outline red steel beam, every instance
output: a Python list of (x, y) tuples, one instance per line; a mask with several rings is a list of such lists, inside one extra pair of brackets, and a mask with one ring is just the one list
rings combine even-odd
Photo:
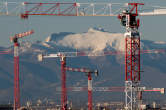
[(77, 3), (59, 3), (61, 2), (57, 3), (59, 2), (55, 3), (38, 3), (26, 2), (24, 3), (26, 7), (25, 10), (25, 12), (21, 14), (21, 18), (23, 19), (27, 19), (29, 15), (49, 15), (64, 16), (77, 16), (78, 12), (77, 5)]

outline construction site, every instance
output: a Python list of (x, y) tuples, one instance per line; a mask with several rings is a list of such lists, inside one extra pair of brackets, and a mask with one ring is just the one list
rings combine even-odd
[[(54, 1), (36, 2), (37, 1), (29, 2), (12, 2), (2, 1), (0, 4), (0, 17), (12, 17), (14, 16), (26, 23), (21, 28), (21, 31), (17, 33), (10, 32), (9, 40), (12, 45), (9, 47), (0, 48), (0, 58), (2, 61), (0, 67), (0, 74), (3, 73), (10, 74), (7, 76), (2, 74), (2, 88), (0, 88), (0, 110), (82, 110), (162, 110), (166, 110), (165, 82), (166, 84), (165, 69), (165, 63), (164, 59), (166, 55), (166, 42), (154, 42), (142, 39), (141, 25), (147, 21), (141, 19), (148, 16), (153, 17), (158, 16), (162, 17), (166, 16), (166, 7), (152, 6), (143, 2), (116, 3), (104, 2), (58, 2)], [(40, 24), (38, 24), (39, 31), (37, 31), (30, 26), (31, 19), (39, 20), (32, 16), (48, 17), (48, 22), (50, 17), (62, 17), (59, 19), (78, 19), (83, 19), (87, 17), (92, 17), (93, 20), (97, 17), (111, 17), (116, 18), (116, 21), (125, 33), (111, 33), (100, 28), (94, 28), (80, 34), (71, 32), (55, 33), (48, 37), (47, 37), (43, 43), (40, 38), (35, 38), (36, 42), (32, 44), (27, 41), (32, 39), (37, 32), (40, 32)], [(10, 81), (9, 88), (7, 88), (5, 83), (9, 83)], [(57, 24), (54, 25), (60, 28), (62, 27)], [(1, 21), (4, 22), (11, 23), (7, 21)], [(143, 7), (146, 7), (145, 12)]]

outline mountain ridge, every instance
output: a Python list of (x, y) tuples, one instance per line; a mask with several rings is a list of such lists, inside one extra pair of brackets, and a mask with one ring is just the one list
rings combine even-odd
[[(123, 40), (124, 42), (123, 34), (119, 33), (111, 33), (94, 29), (90, 29), (88, 32), (80, 33), (65, 33), (65, 32), (53, 34), (45, 41), (40, 41), (32, 43), (26, 42), (27, 43), (22, 42), (20, 49), (20, 67), (21, 97), (23, 102), (30, 100), (34, 100), (47, 98), (54, 99), (58, 104), (60, 101), (60, 92), (56, 91), (56, 88), (61, 86), (61, 75), (60, 60), (59, 58), (55, 59), (51, 58), (46, 60), (45, 58), (43, 62), (37, 62), (37, 55), (40, 53), (46, 54), (47, 53), (65, 52), (66, 51), (70, 52), (79, 51), (91, 51), (95, 52), (102, 51), (111, 51), (122, 50), (125, 48), (119, 46)], [(125, 67), (124, 62), (124, 54), (120, 55), (93, 57), (85, 57), (67, 58), (67, 66), (76, 67), (83, 67), (95, 69), (99, 69), (99, 77), (93, 77), (93, 83), (95, 87), (105, 87), (124, 86)], [(151, 54), (141, 54), (141, 70), (145, 71), (141, 75), (141, 84), (151, 87), (166, 87), (164, 83), (166, 80), (166, 72), (164, 59), (166, 58), (166, 53), (155, 53)], [(0, 99), (12, 100), (13, 94), (12, 92), (13, 88), (13, 57), (12, 53), (7, 55), (0, 55), (0, 59), (3, 63), (0, 64), (0, 82), (0, 83), (4, 85), (0, 87)], [(87, 78), (84, 73), (79, 73), (67, 72), (67, 87), (75, 86), (79, 86), (78, 87), (87, 85)], [(120, 96), (124, 97), (123, 91), (119, 96), (118, 93), (101, 93), (102, 95), (100, 97), (100, 93), (94, 93), (94, 98), (96, 101), (107, 100), (105, 101), (116, 100), (121, 99)], [(166, 49), (166, 44), (153, 41), (146, 40), (142, 40), (142, 50), (153, 49)], [(75, 99), (74, 94), (76, 94), (84, 99), (81, 100), (86, 101), (86, 98), (87, 92), (83, 92), (83, 94), (75, 93), (68, 91), (69, 95), (69, 100)], [(2, 48), (3, 50), (7, 49), (12, 50), (14, 47)], [(162, 96), (158, 99), (164, 100), (165, 96)], [(91, 43), (93, 39), (100, 42), (95, 42)], [(79, 45), (80, 41), (83, 44)], [(105, 38), (102, 42), (102, 38)], [(92, 37), (90, 39), (87, 37)], [(115, 97), (120, 97), (118, 99)], [(103, 43), (103, 45), (99, 46)]]

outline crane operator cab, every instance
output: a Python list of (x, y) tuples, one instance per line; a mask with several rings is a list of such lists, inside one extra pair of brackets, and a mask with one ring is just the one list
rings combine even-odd
[[(138, 28), (139, 27), (139, 19), (136, 19), (136, 16), (138, 15), (131, 13), (128, 10), (123, 10), (123, 12), (121, 14), (118, 15), (118, 19), (120, 19), (120, 21), (122, 26), (125, 26), (126, 27), (127, 26), (126, 23), (127, 21), (129, 22), (129, 26), (130, 28), (135, 28), (135, 27)], [(127, 19), (127, 15), (129, 18)], [(129, 20), (129, 21), (128, 21)]]

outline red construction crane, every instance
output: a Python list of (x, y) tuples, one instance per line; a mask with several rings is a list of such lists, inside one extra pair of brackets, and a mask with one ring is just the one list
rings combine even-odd
[(18, 110), (20, 107), (20, 92), (19, 77), (19, 44), (18, 39), (28, 36), (34, 33), (34, 31), (32, 30), (29, 31), (17, 34), (13, 35), (15, 36), (10, 37), (11, 42), (15, 43), (14, 44), (14, 110)]
[(128, 10), (124, 10), (118, 17), (120, 19), (122, 26), (125, 26), (126, 28), (126, 33), (124, 34), (125, 38), (125, 92), (126, 96), (125, 107), (126, 110), (130, 110), (134, 109), (134, 110), (138, 109), (140, 110), (141, 101), (140, 101), (141, 96), (140, 96), (141, 94), (138, 88), (140, 87), (140, 49), (140, 35), (138, 30), (139, 26), (139, 19), (137, 19), (138, 13), (138, 6), (143, 5), (145, 4), (141, 3), (128, 3), (129, 7), (129, 9)]
[[(66, 81), (66, 71), (81, 72), (87, 73), (88, 79), (88, 110), (92, 110), (92, 79), (91, 74), (94, 73), (96, 74), (94, 75), (98, 75), (98, 71), (96, 70), (92, 70), (84, 68), (76, 68), (66, 67), (66, 57), (74, 57), (78, 56), (78, 54), (76, 56), (75, 53), (71, 52), (63, 52), (65, 53), (52, 54), (44, 56), (43, 55), (39, 55), (38, 57), (39, 61), (42, 61), (43, 58), (51, 58), (60, 57), (61, 59), (61, 86), (62, 84), (61, 89), (62, 90), (61, 93), (62, 91), (61, 98), (61, 110), (67, 110), (67, 96)], [(82, 53), (80, 54), (79, 55), (83, 55), (84, 57), (85, 53)]]
[(92, 103), (92, 78), (91, 74), (94, 73), (96, 77), (97, 75), (98, 77), (98, 70), (92, 70), (85, 68), (75, 68), (65, 67), (65, 70), (70, 71), (77, 72), (81, 72), (86, 73), (86, 74), (88, 77), (88, 110), (92, 110), (92, 106), (93, 108)]
[[(67, 92), (66, 85), (66, 73), (65, 69), (66, 65), (66, 57), (71, 57), (86, 56), (102, 56), (111, 55), (126, 54), (122, 51), (107, 51), (96, 53), (92, 52), (88, 52), (88, 51), (86, 52), (59, 52), (55, 54), (51, 54), (45, 55), (39, 54), (38, 56), (38, 60), (41, 61), (44, 59), (42, 58), (59, 58), (57, 57), (61, 58), (61, 91), (62, 89), (61, 93), (62, 91), (61, 96), (61, 104), (62, 108), (60, 109), (65, 110), (66, 110), (67, 106), (67, 94), (66, 90)], [(165, 50), (160, 49), (158, 50), (141, 50), (140, 54), (141, 53), (156, 53), (165, 52)]]

